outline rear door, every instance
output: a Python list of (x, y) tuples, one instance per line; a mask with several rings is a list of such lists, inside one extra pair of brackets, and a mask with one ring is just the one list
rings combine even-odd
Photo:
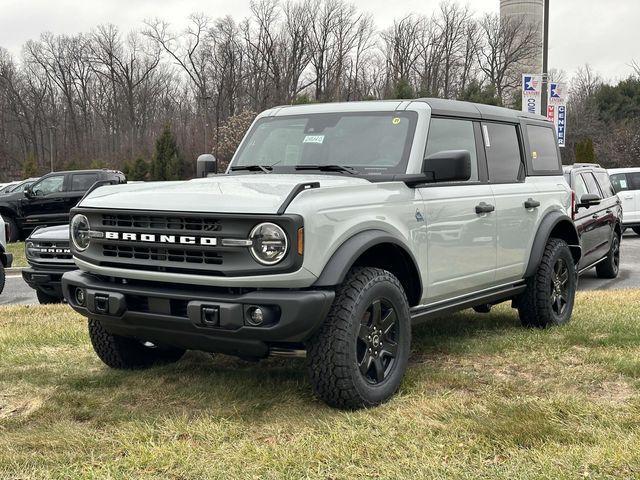
[(470, 181), (464, 182), (430, 184), (419, 189), (425, 204), (428, 239), (427, 249), (428, 293), (431, 302), (469, 293), (491, 286), (495, 280), (496, 256), (496, 214), (490, 210), (495, 207), (494, 197), (487, 180), (480, 129), (480, 124), (471, 120), (433, 117), (430, 122), (425, 158), (438, 152), (450, 150), (466, 150), (470, 152), (472, 169)]
[(519, 124), (492, 123), (483, 123), (484, 142), (487, 160), (489, 182), (496, 201), (497, 233), (497, 257), (496, 282), (503, 283), (522, 278), (526, 265), (540, 214), (540, 200), (534, 185), (526, 181), (524, 157), (524, 146)]
[(70, 178), (68, 195), (66, 200), (67, 206), (67, 211), (70, 211), (81, 199), (93, 184), (99, 180), (99, 173), (95, 172), (86, 172), (82, 173), (74, 173), (70, 174)]
[(590, 233), (592, 248), (588, 253), (591, 262), (596, 261), (606, 255), (610, 247), (611, 231), (609, 219), (611, 218), (611, 211), (608, 202), (603, 193), (600, 189), (592, 172), (586, 171), (581, 174), (589, 193), (596, 194), (603, 199), (600, 204), (589, 208), (581, 208), (580, 212), (583, 217), (590, 217), (591, 221), (587, 223), (590, 227)]

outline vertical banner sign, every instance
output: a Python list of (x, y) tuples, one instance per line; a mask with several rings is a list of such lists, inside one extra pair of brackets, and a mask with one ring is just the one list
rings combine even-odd
[(522, 81), (522, 111), (533, 114), (541, 115), (542, 85), (542, 75), (527, 74), (523, 74)]
[(548, 99), (547, 118), (555, 124), (559, 147), (565, 147), (566, 139), (566, 129), (567, 99), (566, 93), (567, 91), (565, 83), (551, 82), (549, 84)]

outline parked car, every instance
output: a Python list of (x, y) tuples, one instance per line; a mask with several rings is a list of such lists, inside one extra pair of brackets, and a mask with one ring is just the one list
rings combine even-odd
[(69, 218), (69, 212), (96, 182), (126, 183), (125, 175), (118, 171), (103, 169), (99, 170), (89, 170), (58, 172), (53, 172), (45, 175), (22, 192), (16, 192), (0, 197), (0, 213), (9, 225), (9, 240), (13, 242), (25, 237), (38, 226), (44, 226), (68, 224)]
[(12, 264), (13, 258), (12, 254), (7, 251), (7, 247), (8, 227), (0, 215), (0, 295), (4, 289), (5, 281), (5, 269), (10, 268)]
[(64, 273), (78, 268), (74, 264), (69, 245), (69, 225), (64, 225), (36, 228), (27, 239), (25, 243), (25, 254), (29, 267), (22, 271), (23, 280), (32, 288), (36, 290), (37, 298), (41, 304), (61, 303), (64, 299), (61, 287), (61, 278)]
[(18, 182), (17, 182), (8, 188), (4, 194), (8, 194), (20, 192), (23, 192), (40, 178), (38, 177), (34, 177)]
[(564, 167), (564, 173), (566, 180), (574, 192), (574, 205), (573, 212), (575, 224), (579, 235), (582, 249), (582, 256), (578, 269), (582, 273), (595, 266), (598, 277), (603, 278), (616, 278), (619, 272), (620, 260), (620, 245), (622, 233), (622, 219), (626, 216), (620, 200), (613, 187), (608, 174), (605, 169), (596, 164), (586, 164), (582, 163)]
[(123, 369), (147, 367), (155, 363), (178, 361), (187, 348), (250, 357), (306, 354), (309, 376), (316, 395), (333, 407), (356, 408), (376, 405), (389, 399), (398, 388), (408, 365), (412, 324), (471, 307), (511, 301), (525, 326), (544, 327), (568, 323), (572, 313), (581, 249), (572, 218), (572, 192), (564, 180), (553, 125), (542, 117), (496, 107), (444, 100), (426, 99), (277, 107), (260, 114), (239, 147), (226, 174), (189, 181), (100, 187), (89, 194), (71, 211), (71, 249), (79, 269), (63, 274), (63, 292), (70, 305), (88, 319), (89, 333), (95, 353), (107, 366)]
[(622, 203), (623, 211), (623, 228), (631, 228), (636, 234), (640, 235), (640, 168), (618, 168), (608, 170), (611, 182)]
[(0, 195), (3, 194), (8, 193), (8, 191), (20, 182), (16, 181), (12, 182), (10, 182), (3, 185), (0, 189)]

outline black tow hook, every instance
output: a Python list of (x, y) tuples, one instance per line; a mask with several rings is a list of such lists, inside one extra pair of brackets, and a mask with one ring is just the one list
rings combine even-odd
[(109, 298), (107, 295), (97, 294), (94, 297), (94, 306), (97, 313), (107, 314), (109, 310)]

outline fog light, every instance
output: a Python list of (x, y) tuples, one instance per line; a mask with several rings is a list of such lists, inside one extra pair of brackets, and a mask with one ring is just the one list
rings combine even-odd
[(75, 293), (75, 299), (77, 304), (81, 306), (84, 306), (86, 301), (86, 293), (84, 289), (80, 288), (76, 288)]
[(262, 308), (258, 307), (251, 307), (248, 312), (249, 317), (248, 321), (251, 325), (256, 326), (262, 325), (264, 322), (264, 312)]

